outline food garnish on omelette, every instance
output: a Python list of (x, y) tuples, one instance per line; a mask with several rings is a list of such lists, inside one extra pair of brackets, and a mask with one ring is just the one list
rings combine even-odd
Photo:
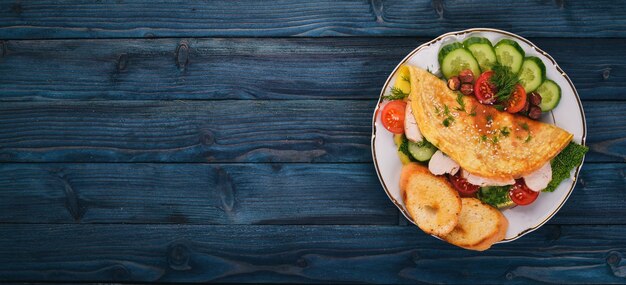
[(481, 104), (472, 96), (461, 95), (449, 89), (445, 82), (425, 70), (409, 65), (411, 88), (409, 99), (418, 127), (427, 140), (459, 164), (461, 168), (472, 174), (489, 179), (503, 181), (520, 178), (540, 168), (557, 155), (572, 139), (573, 135), (556, 126), (533, 120), (526, 117), (496, 110), (495, 108)]

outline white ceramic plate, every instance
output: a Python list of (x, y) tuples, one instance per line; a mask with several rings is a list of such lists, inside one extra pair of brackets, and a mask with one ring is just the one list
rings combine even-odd
[[(437, 58), (440, 47), (452, 42), (460, 42), (471, 36), (480, 36), (489, 39), (494, 45), (500, 40), (506, 38), (514, 40), (523, 48), (527, 56), (536, 56), (542, 60), (546, 67), (547, 78), (552, 79), (562, 88), (562, 96), (559, 105), (549, 113), (543, 113), (542, 121), (556, 125), (566, 130), (574, 135), (573, 141), (584, 144), (586, 133), (586, 127), (583, 108), (576, 90), (570, 79), (557, 64), (553, 58), (526, 39), (515, 34), (499, 30), (483, 28), (476, 28), (442, 35), (437, 38), (418, 47), (414, 50), (401, 61), (388, 78), (381, 92), (379, 102), (374, 112), (372, 138), (372, 151), (373, 159), (381, 184), (389, 197), (409, 221), (412, 221), (406, 210), (400, 195), (399, 184), (400, 173), (402, 165), (397, 155), (393, 139), (393, 135), (384, 128), (377, 113), (383, 106), (382, 96), (389, 93), (395, 78), (395, 74), (399, 66), (405, 63), (427, 69), (436, 74), (440, 74)], [(515, 207), (502, 211), (509, 221), (509, 227), (505, 238), (502, 242), (512, 241), (538, 228), (555, 215), (569, 197), (574, 187), (581, 166), (572, 171), (571, 178), (562, 182), (553, 193), (542, 193), (532, 205)]]

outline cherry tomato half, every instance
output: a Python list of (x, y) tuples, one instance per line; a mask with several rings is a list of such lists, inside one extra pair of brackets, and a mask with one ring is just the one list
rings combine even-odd
[(460, 196), (465, 197), (474, 197), (474, 194), (479, 190), (479, 186), (474, 185), (469, 183), (465, 178), (461, 177), (460, 172), (460, 171), (455, 175), (451, 175), (449, 176), (449, 180), (456, 190), (459, 192)]
[(515, 183), (509, 192), (509, 196), (514, 203), (518, 205), (527, 205), (533, 203), (537, 198), (540, 192), (531, 191), (526, 185), (523, 179), (517, 179)]
[(404, 131), (404, 127), (405, 113), (406, 103), (401, 100), (395, 100), (387, 103), (383, 108), (381, 114), (381, 119), (384, 127), (391, 132), (397, 134), (402, 134)]
[(474, 93), (479, 102), (483, 104), (493, 104), (496, 100), (495, 96), (496, 94), (496, 88), (497, 88), (494, 84), (490, 82), (491, 76), (495, 73), (492, 71), (486, 71), (479, 76), (475, 83), (474, 88)]
[(519, 84), (515, 85), (515, 89), (509, 98), (507, 102), (504, 103), (505, 107), (505, 110), (510, 113), (516, 113), (524, 109), (525, 105), (527, 101), (527, 96), (525, 91), (523, 87)]

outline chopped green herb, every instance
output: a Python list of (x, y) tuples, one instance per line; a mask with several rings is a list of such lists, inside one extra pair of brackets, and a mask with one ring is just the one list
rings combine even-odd
[(407, 82), (410, 82), (410, 78), (406, 75), (402, 75), (401, 78), (403, 80)]
[(447, 116), (451, 115), (450, 114), (450, 113), (449, 109), (447, 105), (444, 105), (444, 110), (443, 114)]
[(442, 123), (445, 127), (449, 127), (450, 125), (454, 120), (454, 118), (452, 117), (448, 117), (444, 119)]
[(498, 136), (497, 135), (492, 137), (492, 142), (493, 144), (497, 144), (499, 140)]
[(408, 157), (411, 161), (416, 161), (410, 153), (408, 149), (409, 142), (406, 136), (402, 135), (402, 142), (398, 147), (398, 151), (402, 153)]
[(508, 137), (510, 133), (510, 129), (509, 128), (505, 126), (506, 127), (501, 128), (500, 132), (503, 136)]
[(544, 192), (553, 192), (558, 186), (562, 181), (570, 177), (571, 170), (577, 167), (582, 163), (584, 156), (589, 149), (587, 146), (580, 145), (573, 142), (570, 142), (568, 146), (551, 161), (552, 175), (552, 179), (549, 183)]
[(391, 92), (390, 95), (383, 96), (383, 99), (390, 100), (397, 100), (406, 98), (408, 95), (408, 94), (403, 92), (401, 89), (394, 86), (394, 87), (391, 88)]
[(435, 106), (435, 111), (438, 116), (441, 112), (441, 111), (435, 104), (434, 108)]
[(504, 111), (504, 106), (496, 104), (492, 106), (494, 107), (494, 108), (499, 111)]
[(476, 112), (475, 111), (476, 107), (475, 105), (472, 109), (472, 111), (468, 114), (471, 116), (476, 116)]
[(482, 135), (480, 138), (481, 138), (481, 141), (485, 142), (487, 140), (487, 136), (486, 135)]
[(525, 140), (524, 142), (527, 143), (532, 139), (532, 136), (529, 134)]
[(490, 114), (486, 116), (487, 123), (489, 124), (493, 122), (493, 119), (492, 114), (491, 116)]
[(463, 100), (464, 95), (460, 93), (457, 93), (457, 96), (456, 101), (459, 105), (459, 107), (455, 108), (457, 111), (461, 111), (465, 112), (465, 102)]
[(529, 131), (529, 125), (525, 122), (521, 123), (520, 125), (524, 130)]

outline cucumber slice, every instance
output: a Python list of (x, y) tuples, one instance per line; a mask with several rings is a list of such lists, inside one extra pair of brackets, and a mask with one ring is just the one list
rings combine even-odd
[(491, 43), (488, 39), (481, 37), (471, 37), (464, 41), (464, 45), (472, 54), (477, 61), (482, 72), (483, 71), (491, 70), (491, 66), (497, 61), (495, 52)]
[(487, 186), (485, 187), (481, 187), (477, 193), (477, 198), (483, 202), (491, 205), (495, 207), (500, 209), (509, 207), (514, 205), (514, 203), (511, 199), (509, 195), (510, 186)]
[(520, 82), (526, 92), (529, 93), (534, 91), (542, 84), (545, 79), (546, 70), (544, 64), (539, 58), (535, 57), (528, 57), (524, 59), (524, 60), (518, 76), (519, 76)]
[(558, 104), (560, 100), (561, 96), (561, 90), (558, 84), (553, 81), (548, 79), (543, 82), (536, 90), (542, 98), (541, 102), (539, 106), (543, 112), (549, 111), (555, 108)]
[(498, 62), (505, 66), (510, 67), (513, 73), (518, 73), (522, 65), (523, 60), (525, 54), (523, 50), (515, 41), (507, 39), (503, 39), (496, 44), (494, 49), (496, 56)]
[(478, 76), (480, 73), (480, 69), (477, 61), (467, 49), (465, 49), (461, 43), (457, 42), (444, 46), (439, 52), (438, 58), (442, 72), (445, 78), (449, 78), (458, 75), (462, 70), (469, 69), (473, 72), (474, 76)]
[(428, 161), (437, 150), (432, 144), (427, 141), (424, 140), (424, 141), (416, 143), (414, 142), (410, 142), (409, 140), (408, 149), (409, 153), (417, 160), (423, 162)]

